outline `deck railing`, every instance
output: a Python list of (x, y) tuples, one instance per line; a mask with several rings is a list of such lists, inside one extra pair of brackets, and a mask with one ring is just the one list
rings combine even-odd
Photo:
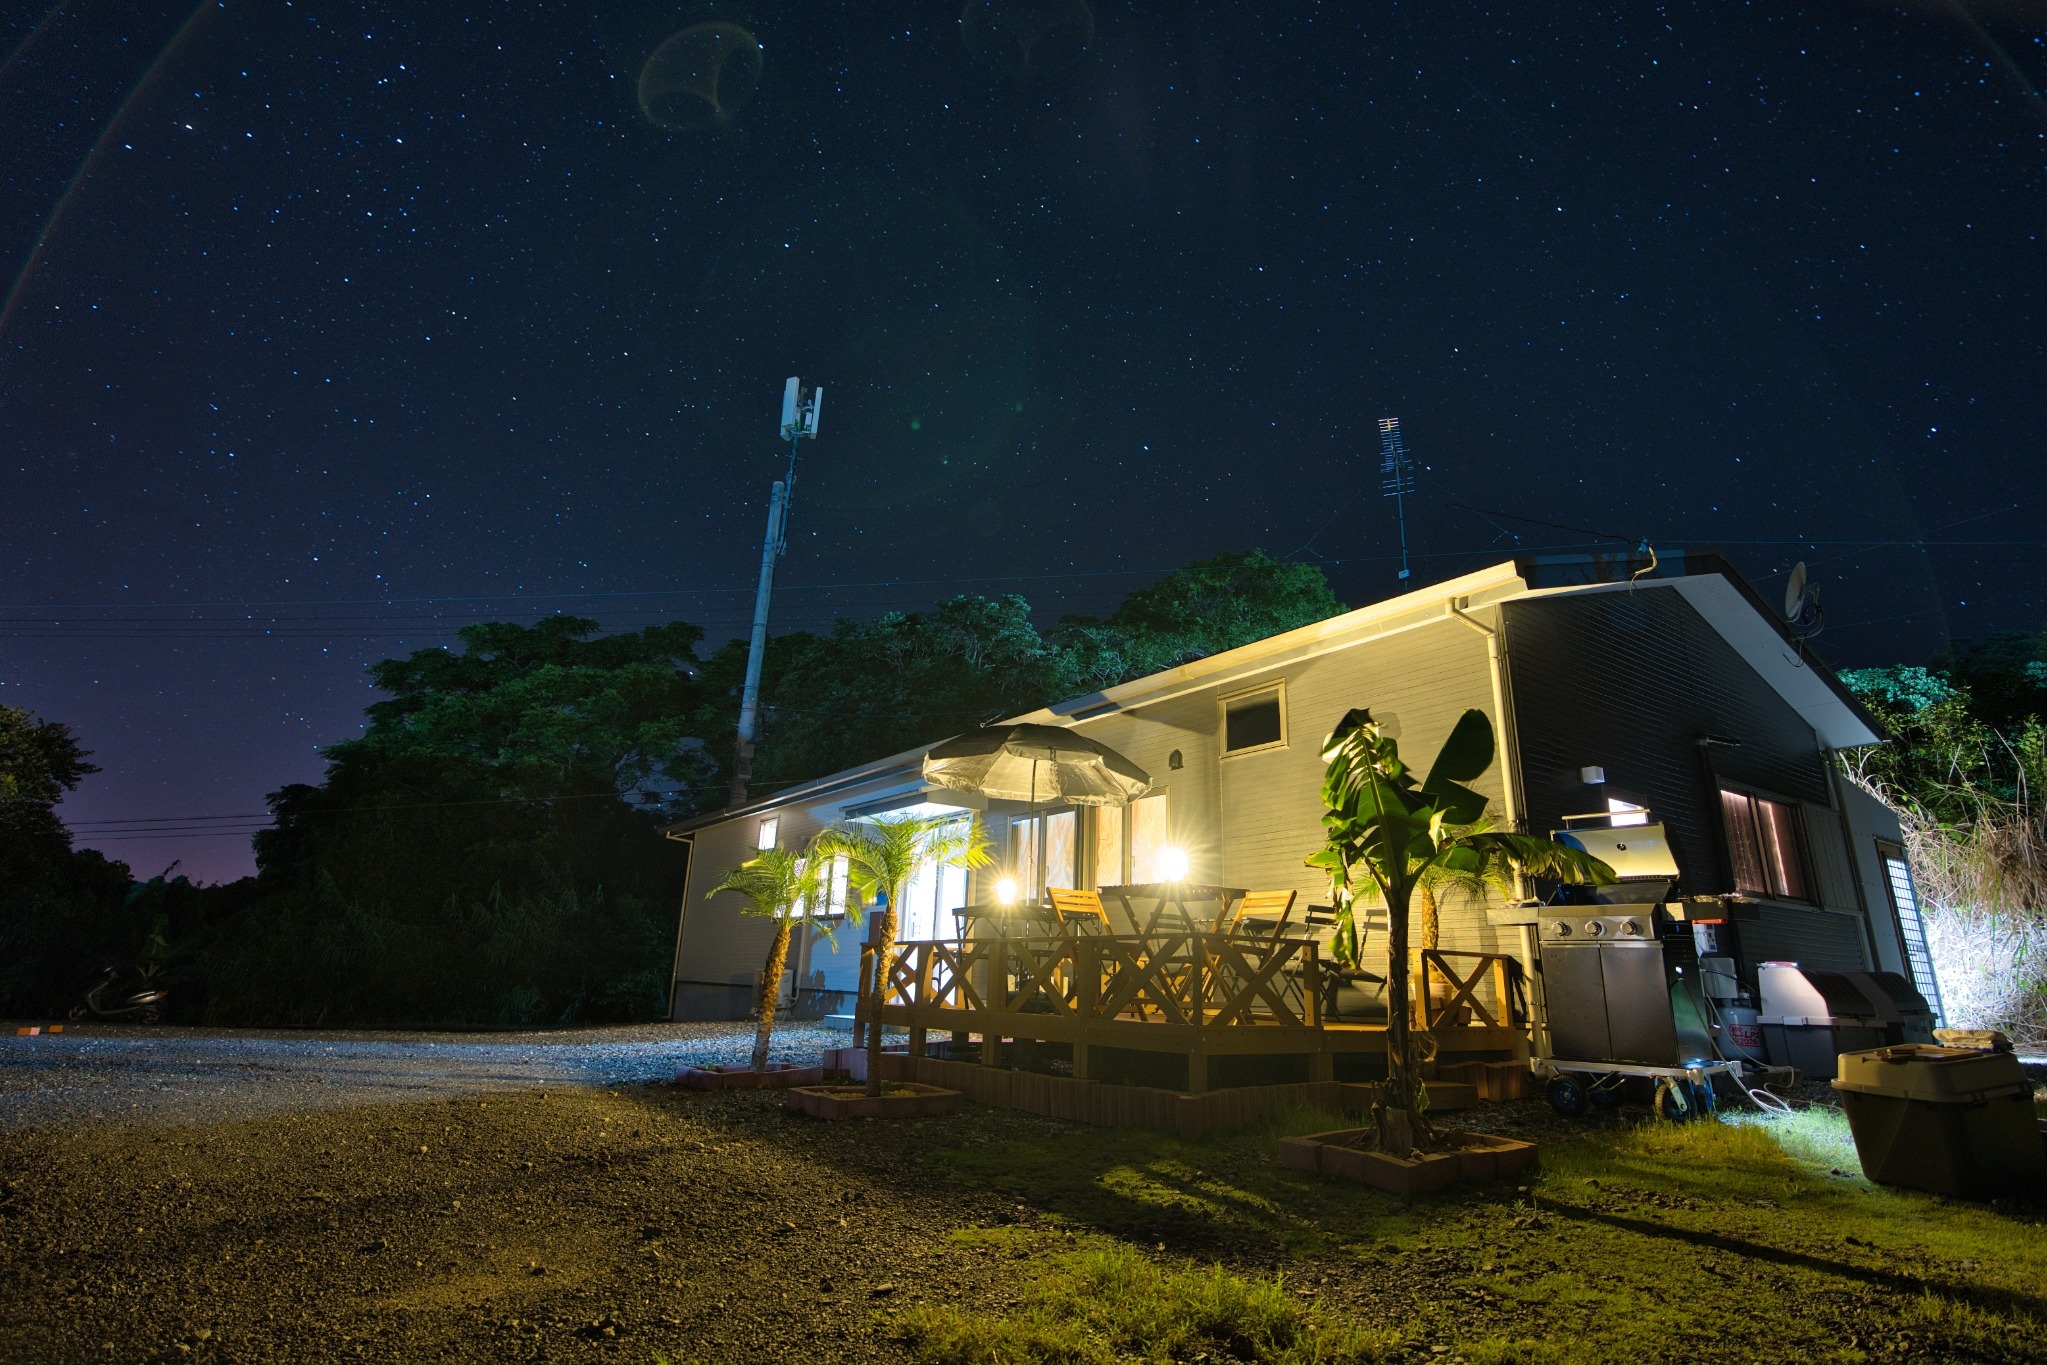
[[(1278, 1026), (1309, 1029), (1322, 1025), (1318, 945), (1306, 940), (1272, 940), (1213, 933), (1169, 932), (1150, 935), (1083, 935), (902, 944), (892, 965), (884, 1018), (888, 1024), (975, 1027), (957, 1016), (1035, 1017), (1038, 1022), (1123, 1020), (1201, 1028)], [(872, 951), (863, 948), (862, 978), (871, 979)]]
[[(1525, 998), (1514, 990), (1520, 976), (1520, 963), (1504, 954), (1425, 949), (1413, 953), (1410, 979), (1416, 983), (1411, 996), (1411, 1018), (1415, 1026), (1431, 1031), (1464, 1024), (1463, 1012), (1468, 1009), (1475, 1022), (1487, 1026), (1521, 1027), (1529, 1021)], [(1432, 987), (1439, 982), (1444, 988), (1439, 997)]]

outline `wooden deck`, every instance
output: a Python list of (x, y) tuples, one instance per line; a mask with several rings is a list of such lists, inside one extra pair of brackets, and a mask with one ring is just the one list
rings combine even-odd
[[(893, 962), (882, 1024), (908, 1031), (911, 1057), (926, 1056), (932, 1034), (979, 1040), (981, 1064), (1006, 1069), (1024, 1055), (1058, 1051), (1076, 1081), (1093, 1079), (1110, 1052), (1184, 1057), (1186, 1093), (1209, 1091), (1216, 1059), (1262, 1057), (1305, 1059), (1304, 1081), (1325, 1084), (1358, 1067), (1341, 1059), (1385, 1054), (1385, 1025), (1324, 1018), (1323, 965), (1312, 941), (1184, 931), (1145, 935), (1075, 935), (905, 944)], [(1428, 1030), (1443, 1058), (1526, 1058), (1527, 1023), (1512, 990), (1509, 960), (1497, 955), (1429, 952), (1417, 955), (1416, 1024)], [(1448, 983), (1431, 1007), (1425, 979)], [(862, 981), (872, 977), (872, 949), (863, 952)], [(866, 1025), (864, 1002), (856, 1020)]]

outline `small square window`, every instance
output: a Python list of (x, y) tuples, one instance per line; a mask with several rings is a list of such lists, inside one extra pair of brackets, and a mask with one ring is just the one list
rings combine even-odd
[(1284, 690), (1273, 686), (1223, 700), (1223, 754), (1232, 755), (1285, 746)]

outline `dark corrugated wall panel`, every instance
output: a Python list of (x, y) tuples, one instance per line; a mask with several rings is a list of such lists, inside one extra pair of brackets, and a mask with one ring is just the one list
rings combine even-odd
[[(1813, 730), (1675, 590), (1647, 584), (1634, 590), (1518, 601), (1505, 605), (1506, 642), (1529, 828), (1540, 833), (1560, 826), (1564, 815), (1603, 809), (1608, 794), (1644, 802), (1668, 826), (1692, 893), (1731, 890), (1721, 840), (1714, 774), (1773, 795), (1829, 806), (1824, 762)], [(1579, 770), (1591, 764), (1606, 768), (1606, 788), (1584, 785)], [(1741, 740), (1739, 747), (1700, 748), (1702, 734)]]
[(1790, 961), (1809, 968), (1839, 971), (1863, 971), (1870, 966), (1859, 916), (1771, 904), (1761, 908), (1759, 919), (1738, 924), (1739, 941), (1750, 966), (1766, 961)]

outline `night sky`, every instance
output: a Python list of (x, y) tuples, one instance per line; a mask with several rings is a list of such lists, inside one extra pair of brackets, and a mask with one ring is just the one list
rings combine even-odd
[[(6, 511), (0, 699), (72, 725), (104, 766), (63, 808), (81, 840), (153, 873), (224, 879), (251, 869), (246, 834), (270, 789), (320, 776), (320, 745), (357, 733), (370, 661), (448, 642), (461, 623), (571, 611), (619, 628), (681, 617), (729, 639), (748, 614), (785, 375), (826, 386), (821, 439), (805, 448), (777, 629), (969, 592), (1024, 592), (1042, 612), (1101, 611), (1166, 567), (1234, 548), (1320, 561), (1352, 604), (1394, 592), (1394, 523), (1378, 488), (1376, 418), (1397, 414), (1423, 474), (1410, 521), (1423, 582), (1529, 547), (1722, 544), (1770, 596), (1803, 558), (1826, 596), (1825, 655), (1842, 664), (1923, 660), (1949, 639), (2047, 623), (2041, 504), (2047, 424), (2047, 5), (2011, 0), (1919, 4), (1216, 4), (1123, 0), (958, 2), (370, 5), (301, 0), (69, 0), (0, 19), (0, 500)], [(667, 37), (696, 27), (645, 87), (664, 129), (641, 110), (642, 68)]]

